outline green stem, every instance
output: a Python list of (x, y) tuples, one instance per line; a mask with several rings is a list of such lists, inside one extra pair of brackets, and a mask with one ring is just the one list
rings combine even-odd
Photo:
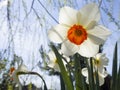
[(42, 80), (44, 84), (44, 90), (48, 90), (47, 87), (46, 83), (45, 82), (45, 81), (41, 75), (36, 72), (23, 72), (21, 71), (17, 73), (19, 75), (30, 74), (39, 76)]
[(115, 47), (113, 60), (112, 71), (112, 77), (111, 86), (111, 90), (116, 90), (117, 81), (116, 83), (117, 77), (117, 59), (118, 61), (117, 56), (118, 52), (117, 54), (118, 50), (117, 52), (118, 47), (117, 49), (117, 42), (115, 46)]
[(66, 86), (66, 89), (69, 90), (74, 90), (74, 88), (69, 75), (68, 74), (68, 73), (65, 68), (60, 54), (58, 52), (55, 46), (53, 45), (52, 44), (52, 48), (56, 56), (58, 64), (60, 68), (62, 77)]
[[(88, 60), (86, 60), (87, 61), (88, 75), (89, 76), (89, 90), (96, 90), (94, 89), (95, 87), (94, 87), (94, 75), (93, 75), (93, 65), (92, 65), (92, 58), (90, 58), (90, 63), (89, 62)], [(89, 65), (90, 64), (90, 65)]]
[(61, 86), (61, 90), (65, 90), (65, 84), (63, 80), (61, 73), (60, 75), (60, 80)]
[(80, 59), (78, 54), (75, 54), (74, 58), (75, 60), (74, 59), (75, 72), (75, 84), (76, 90), (84, 90), (82, 88), (82, 84), (81, 71)]

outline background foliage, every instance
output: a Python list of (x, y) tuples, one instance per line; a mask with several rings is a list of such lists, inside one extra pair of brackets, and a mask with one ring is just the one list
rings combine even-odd
[[(116, 0), (0, 0), (0, 51), (0, 82), (2, 83), (4, 80), (9, 71), (9, 69), (12, 65), (16, 66), (14, 59), (14, 54), (18, 55), (16, 56), (21, 56), (24, 62), (31, 71), (36, 71), (39, 73), (41, 73), (40, 66), (43, 65), (45, 59), (44, 58), (43, 52), (47, 53), (49, 49), (49, 43), (47, 35), (47, 30), (49, 30), (52, 26), (57, 24), (58, 22), (58, 16), (60, 8), (66, 5), (72, 7), (76, 9), (79, 9), (86, 4), (92, 2), (94, 2), (98, 4), (101, 12), (101, 19), (100, 23), (109, 28), (112, 33), (112, 34), (107, 41), (103, 47), (103, 52), (105, 52), (110, 61), (108, 68), (108, 70), (112, 75), (112, 69), (111, 64), (112, 66), (113, 55), (115, 44), (117, 41), (118, 43), (118, 62), (119, 64), (120, 55), (119, 57), (120, 49), (120, 5), (119, 7), (120, 1)], [(49, 72), (43, 72), (42, 75), (43, 75)], [(52, 86), (51, 88), (57, 88)]]

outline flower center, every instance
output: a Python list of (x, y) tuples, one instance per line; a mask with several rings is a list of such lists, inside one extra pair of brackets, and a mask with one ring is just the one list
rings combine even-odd
[(55, 65), (56, 64), (58, 63), (56, 58), (54, 61)]
[(95, 59), (94, 62), (94, 63), (96, 66), (100, 66), (101, 63), (99, 59)]
[(12, 67), (10, 69), (10, 75), (16, 70), (14, 69), (16, 68)]
[(83, 41), (87, 39), (87, 34), (86, 29), (82, 28), (84, 27), (80, 25), (74, 25), (68, 30), (67, 37), (72, 43), (73, 43), (77, 45), (81, 45), (79, 44), (83, 43)]

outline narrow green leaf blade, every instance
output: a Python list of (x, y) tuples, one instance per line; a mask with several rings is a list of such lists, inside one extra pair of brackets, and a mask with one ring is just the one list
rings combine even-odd
[(90, 58), (90, 65), (88, 61), (87, 60), (87, 65), (89, 77), (89, 90), (95, 90), (94, 78), (93, 71), (92, 58)]
[(74, 61), (75, 71), (74, 76), (75, 74), (75, 84), (76, 90), (83, 90), (82, 79), (81, 68), (80, 61), (79, 54), (76, 53), (74, 56)]
[(56, 56), (57, 60), (58, 63), (61, 71), (61, 74), (63, 78), (64, 82), (66, 85), (67, 90), (74, 90), (74, 88), (70, 78), (66, 70), (62, 61), (61, 55), (59, 54), (55, 46), (53, 45), (52, 44), (52, 48)]
[(111, 90), (116, 90), (116, 86), (117, 74), (117, 42), (115, 46), (113, 61), (112, 70), (112, 77), (111, 86)]
[(117, 90), (119, 90), (120, 88), (120, 63), (119, 66), (119, 70), (117, 76)]

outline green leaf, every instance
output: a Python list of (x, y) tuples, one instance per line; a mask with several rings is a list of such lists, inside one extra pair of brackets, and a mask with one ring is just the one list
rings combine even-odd
[(65, 84), (63, 80), (61, 73), (60, 75), (60, 80), (61, 86), (61, 90), (65, 90)]
[(111, 86), (111, 90), (116, 90), (116, 86), (117, 74), (117, 42), (115, 46), (113, 61), (112, 70), (112, 75)]
[(95, 72), (96, 78), (95, 76), (96, 81), (96, 85), (94, 86), (96, 86), (96, 90), (100, 90), (99, 84), (99, 80), (98, 71), (97, 69)]
[(120, 82), (120, 63), (119, 65), (119, 70), (117, 76), (117, 90), (119, 90), (120, 88), (120, 84), (119, 86)]
[(93, 67), (92, 58), (90, 58), (90, 66), (88, 61), (87, 60), (87, 65), (89, 77), (89, 90), (95, 90), (94, 75), (93, 74)]
[(75, 54), (74, 57), (74, 61), (75, 71), (74, 76), (75, 74), (75, 84), (76, 90), (83, 90), (83, 86), (82, 88), (83, 85), (82, 84), (82, 80), (81, 76), (82, 78), (81, 69), (80, 61), (79, 54)]
[(47, 87), (45, 80), (43, 78), (39, 73), (35, 72), (23, 72), (21, 71), (16, 74), (18, 75), (24, 75), (28, 74), (35, 75), (39, 76), (42, 80), (44, 84), (44, 90), (48, 90)]
[(52, 48), (56, 56), (58, 64), (60, 68), (62, 77), (66, 86), (66, 89), (69, 90), (74, 90), (74, 88), (70, 78), (67, 71), (66, 70), (63, 63), (61, 55), (58, 53), (58, 51), (54, 45), (52, 45)]
[(13, 90), (13, 85), (12, 84), (8, 84), (8, 90)]
[(32, 83), (29, 83), (28, 86), (28, 90), (32, 90)]

